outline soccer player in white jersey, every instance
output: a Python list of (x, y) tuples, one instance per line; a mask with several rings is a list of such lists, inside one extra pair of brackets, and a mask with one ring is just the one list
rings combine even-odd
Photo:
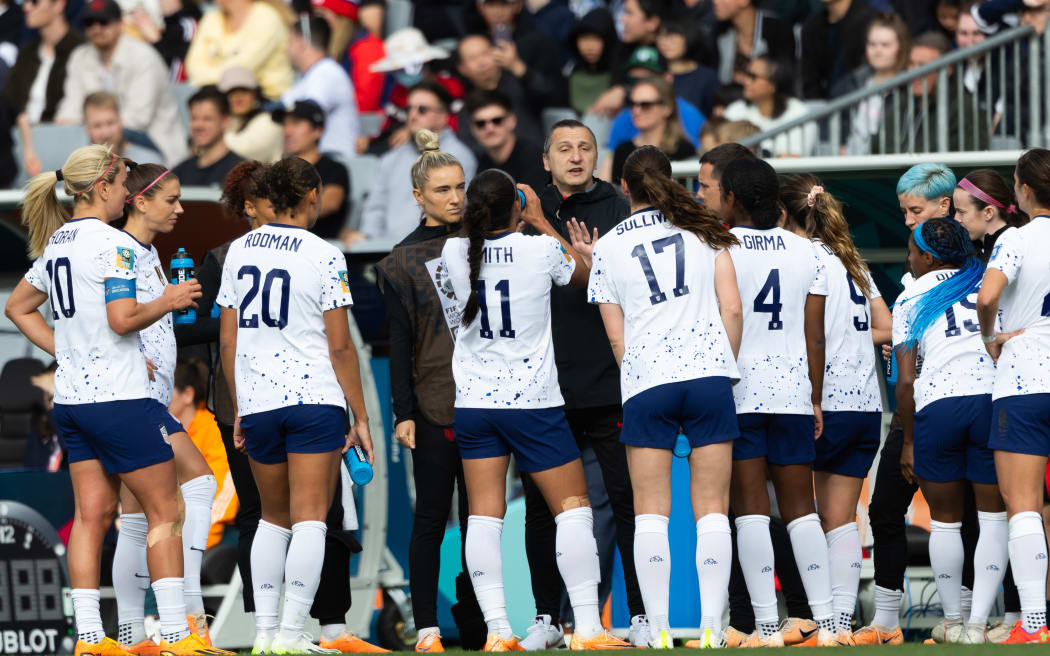
[[(260, 185), (275, 211), (275, 220), (233, 241), (225, 260), (217, 302), (221, 308), (220, 349), (225, 375), (238, 407), (234, 440), (244, 444), (260, 494), (262, 513), (251, 554), (257, 632), (252, 653), (339, 653), (314, 645), (303, 629), (319, 583), (324, 554), (326, 531), (325, 517), (332, 502), (342, 452), (355, 445), (363, 447), (371, 463), (372, 447), (355, 346), (349, 332), (347, 313), (352, 302), (345, 258), (339, 250), (308, 231), (319, 218), (322, 184), (317, 171), (303, 159), (289, 156), (266, 170)], [(283, 611), (278, 631), (278, 611), (282, 581), (286, 582)], [(353, 416), (347, 433), (347, 403)]]
[[(916, 279), (900, 295), (893, 310), (893, 345), (898, 364), (897, 406), (904, 433), (901, 467), (906, 478), (917, 478), (931, 513), (929, 556), (945, 619), (932, 630), (932, 642), (985, 642), (986, 623), (1007, 566), (1007, 517), (998, 486), (993, 455), (988, 446), (992, 415), (991, 392), (997, 369), (979, 340), (975, 300), (983, 270), (964, 225), (952, 219), (932, 219), (916, 227), (909, 242), (908, 264)], [(963, 617), (961, 598), (964, 552), (961, 530), (964, 510), (964, 486), (969, 482), (973, 486), (980, 529), (974, 557), (975, 573), (970, 617)], [(921, 357), (921, 375), (916, 374)]]
[(825, 368), (822, 399), (823, 433), (816, 442), (814, 478), (817, 506), (828, 544), (830, 575), (838, 641), (848, 643), (859, 586), (862, 554), (859, 530), (855, 520), (861, 489), (881, 442), (882, 405), (876, 370), (875, 346), (888, 343), (891, 338), (891, 315), (852, 240), (840, 202), (823, 188), (820, 180), (812, 175), (794, 175), (783, 180), (779, 197), (787, 212), (786, 228), (815, 242), (817, 255), (825, 270), (828, 287), (825, 312)]
[[(1034, 148), (1021, 155), (1014, 172), (1014, 188), (1018, 206), (1032, 218), (1030, 224), (1006, 232), (994, 247), (977, 301), (982, 339), (998, 365), (993, 394), (992, 435), (988, 445), (995, 450), (996, 465), (1009, 517), (1009, 552), (1013, 575), (1020, 594), (1022, 619), (1013, 627), (1007, 643), (1050, 642), (1043, 595), (1047, 572), (1047, 551), (1040, 514), (1043, 503), (1044, 474), (1050, 447), (1050, 376), (1045, 367), (1050, 358), (1050, 240), (1050, 151)], [(995, 340), (995, 320), (1000, 312), (1003, 331), (1025, 331), (1000, 347)]]
[[(188, 628), (183, 597), (182, 557), (173, 456), (164, 434), (165, 413), (147, 394), (149, 383), (139, 332), (175, 309), (188, 308), (201, 291), (196, 281), (168, 286), (160, 297), (146, 305), (137, 303), (134, 239), (107, 224), (122, 214), (125, 198), (126, 162), (101, 145), (74, 150), (61, 170), (42, 173), (28, 182), (23, 216), (30, 231), (30, 254), (38, 259), (9, 297), (5, 313), (34, 344), (57, 357), (54, 416), (67, 445), (77, 508), (69, 541), (68, 560), (78, 639), (74, 653), (113, 656), (128, 654), (121, 645), (105, 636), (99, 609), (99, 553), (117, 505), (117, 481), (123, 482), (140, 502), (146, 516), (150, 571), (160, 616), (162, 641), (160, 649), (174, 655), (231, 653), (209, 648)], [(54, 186), (61, 180), (74, 200), (72, 219), (61, 204)], [(54, 330), (49, 327), (38, 309), (49, 297)]]
[(732, 535), (727, 514), (733, 439), (739, 434), (733, 402), (732, 381), (739, 378), (735, 360), (742, 329), (742, 312), (732, 260), (726, 249), (739, 243), (707, 208), (694, 202), (686, 190), (672, 179), (669, 159), (655, 146), (641, 146), (626, 159), (621, 184), (630, 199), (631, 215), (602, 237), (594, 249), (594, 262), (588, 290), (589, 302), (599, 304), (614, 355), (620, 363), (624, 415), (621, 439), (626, 445), (635, 501), (634, 559), (654, 648), (672, 648), (668, 611), (671, 565), (668, 529), (670, 511), (672, 450), (681, 429), (690, 442), (691, 501), (697, 529), (696, 563), (702, 612), (700, 647), (722, 647), (722, 617), (727, 599), (732, 557)]
[[(530, 474), (555, 515), (557, 562), (576, 620), (571, 649), (611, 649), (631, 647), (603, 629), (599, 616), (597, 587), (600, 576), (591, 509), (578, 447), (566, 421), (555, 364), (550, 321), (550, 296), (552, 284), (585, 286), (590, 269), (580, 253), (554, 230), (543, 214), (538, 197), (528, 185), (516, 185), (506, 172), (491, 168), (475, 176), (467, 188), (462, 237), (449, 239), (443, 247), (441, 266), (463, 314), (456, 335), (452, 366), (456, 389), (454, 429), (463, 462), (470, 509), (465, 548), (466, 565), (489, 632), (484, 651), (514, 651), (522, 649), (511, 629), (506, 612), (500, 545), (505, 511), (505, 481), (511, 453), (519, 469)], [(530, 237), (514, 230), (522, 219), (541, 234)], [(589, 260), (591, 245), (580, 244)]]
[(778, 176), (768, 163), (758, 159), (733, 161), (723, 171), (721, 205), (741, 245), (731, 249), (744, 315), (742, 339), (737, 363), (742, 379), (733, 388), (740, 435), (734, 442), (731, 502), (736, 515), (738, 555), (755, 613), (756, 630), (741, 646), (781, 646), (773, 573), (773, 550), (769, 530), (770, 501), (766, 485), (767, 463), (814, 620), (818, 626), (816, 644), (833, 645), (836, 638), (829, 573), (827, 543), (813, 501), (812, 465), (816, 455), (813, 440), (821, 435), (822, 382), (824, 371), (824, 305), (828, 290), (824, 270), (812, 242), (777, 226), (780, 219)]
[[(165, 409), (165, 429), (175, 457), (176, 470), (185, 504), (183, 527), (184, 595), (189, 628), (210, 645), (200, 583), (200, 569), (210, 527), (211, 509), (217, 484), (207, 463), (180, 423), (167, 412), (172, 396), (177, 350), (171, 314), (140, 331), (144, 354), (151, 368), (149, 396)], [(171, 232), (183, 210), (179, 202), (180, 186), (178, 178), (161, 164), (139, 164), (129, 172), (125, 184), (127, 191), (124, 231), (135, 240), (136, 297), (143, 305), (161, 296), (168, 285), (156, 248), (151, 244), (157, 235)], [(155, 656), (160, 647), (145, 635), (143, 616), (146, 590), (150, 582), (146, 562), (147, 520), (140, 506), (126, 487), (122, 487), (120, 524), (112, 571), (118, 614), (118, 640), (132, 653), (142, 656)]]

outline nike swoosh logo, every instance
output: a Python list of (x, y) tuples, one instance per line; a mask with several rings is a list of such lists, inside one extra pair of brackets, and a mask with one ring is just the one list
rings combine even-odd
[(813, 629), (808, 631), (800, 629), (800, 634), (803, 642), (816, 633), (817, 633), (818, 629)]
[(203, 549), (201, 549), (190, 546), (190, 550), (191, 550), (197, 551), (203, 553), (206, 551)]
[(137, 578), (143, 578), (148, 579), (151, 577), (148, 575), (141, 575), (136, 573), (133, 575)]
[(886, 638), (880, 636), (880, 640), (881, 644), (891, 644), (894, 639), (893, 635), (892, 637)]

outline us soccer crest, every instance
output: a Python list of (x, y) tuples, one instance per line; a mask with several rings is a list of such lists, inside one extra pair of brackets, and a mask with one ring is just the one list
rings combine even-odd
[(339, 272), (339, 279), (343, 293), (350, 293), (350, 287), (349, 282), (348, 271), (344, 270)]
[(132, 249), (124, 247), (117, 247), (116, 260), (116, 267), (128, 270), (133, 270), (134, 264), (134, 253)]

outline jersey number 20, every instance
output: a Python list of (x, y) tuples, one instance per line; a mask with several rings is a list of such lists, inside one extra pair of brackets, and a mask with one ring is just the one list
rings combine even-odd
[[(251, 265), (244, 265), (238, 272), (238, 280), (242, 279), (247, 276), (252, 278), (251, 286), (243, 298), (239, 307), (239, 320), (238, 324), (240, 328), (257, 328), (259, 324), (259, 314), (247, 315), (247, 308), (259, 292), (261, 279), (262, 285), (261, 314), (263, 323), (267, 326), (282, 329), (288, 324), (290, 285), (290, 276), (287, 270), (281, 269), (273, 269), (267, 272), (264, 281), (259, 267)], [(271, 291), (276, 280), (280, 280), (281, 299), (278, 314), (275, 319), (271, 310)]]
[[(655, 254), (660, 254), (669, 246), (674, 246), (676, 271), (675, 286), (672, 290), (674, 297), (680, 297), (689, 293), (689, 289), (685, 282), (685, 266), (684, 241), (681, 232), (670, 236), (655, 240), (651, 244)], [(667, 295), (661, 289), (644, 244), (637, 244), (631, 251), (631, 256), (638, 259), (651, 292), (649, 299), (652, 306), (667, 301)]]

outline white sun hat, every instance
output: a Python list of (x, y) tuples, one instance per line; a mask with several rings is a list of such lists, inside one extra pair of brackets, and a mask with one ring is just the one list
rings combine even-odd
[(450, 54), (447, 50), (429, 45), (424, 35), (419, 29), (412, 27), (397, 30), (384, 41), (385, 57), (372, 65), (370, 71), (376, 73), (382, 73), (395, 71), (403, 69), (410, 73), (418, 73), (424, 63), (434, 60), (447, 58)]

